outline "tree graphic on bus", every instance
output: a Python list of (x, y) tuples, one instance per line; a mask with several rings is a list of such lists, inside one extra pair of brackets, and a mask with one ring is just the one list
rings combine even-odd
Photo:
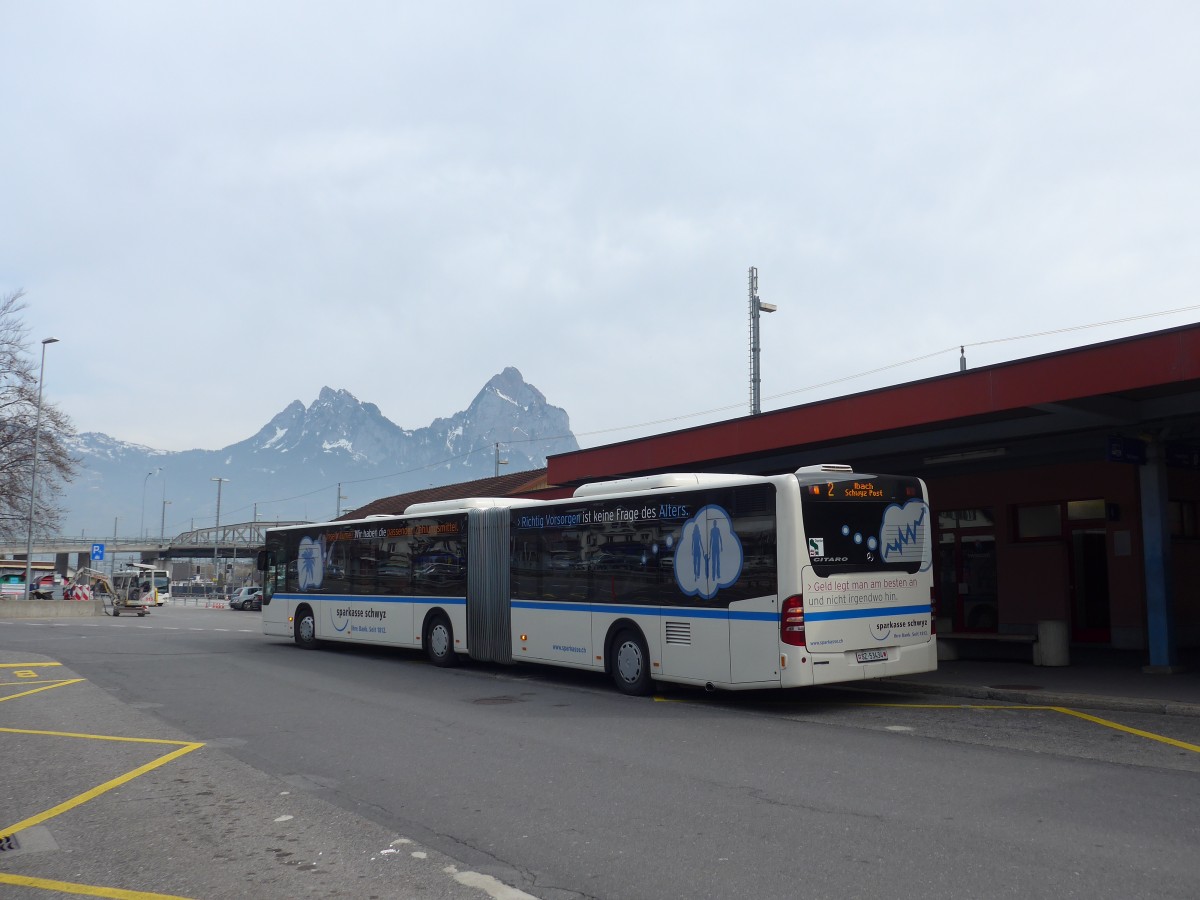
[(300, 590), (316, 589), (322, 587), (324, 570), (323, 561), (323, 537), (316, 539), (306, 537), (300, 540), (298, 558), (297, 574)]

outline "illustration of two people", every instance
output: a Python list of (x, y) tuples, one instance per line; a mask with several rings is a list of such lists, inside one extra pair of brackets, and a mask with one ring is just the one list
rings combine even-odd
[(720, 581), (720, 562), (722, 546), (722, 539), (717, 522), (714, 521), (711, 529), (709, 543), (706, 551), (701, 534), (701, 529), (697, 527), (692, 529), (692, 555), (695, 580), (699, 581), (702, 561), (705, 581)]

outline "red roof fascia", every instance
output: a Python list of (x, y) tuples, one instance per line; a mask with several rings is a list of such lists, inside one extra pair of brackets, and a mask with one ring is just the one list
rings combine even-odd
[(1001, 364), (690, 429), (551, 457), (548, 463), (548, 483), (565, 485), (626, 472), (671, 468), (687, 468), (690, 464), (757, 453), (774, 448), (817, 444), (890, 431), (941, 425), (954, 420), (1016, 411), (1029, 407), (1200, 379), (1200, 325), (1181, 328)]

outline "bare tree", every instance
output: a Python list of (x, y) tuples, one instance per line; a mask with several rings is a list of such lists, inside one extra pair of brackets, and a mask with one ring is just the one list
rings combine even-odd
[[(0, 540), (15, 541), (26, 539), (29, 525), (30, 494), (38, 401), (40, 360), (31, 356), (28, 349), (28, 330), (22, 319), (24, 291), (16, 291), (0, 297)], [(41, 426), (38, 448), (37, 494), (34, 504), (33, 526), (35, 535), (53, 535), (59, 530), (63, 512), (59, 504), (64, 483), (72, 479), (78, 463), (69, 453), (67, 440), (75, 434), (69, 417), (47, 400), (43, 392), (41, 407)]]

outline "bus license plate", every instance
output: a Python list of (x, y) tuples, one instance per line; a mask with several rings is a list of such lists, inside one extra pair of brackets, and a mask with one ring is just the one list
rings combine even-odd
[(858, 651), (856, 654), (856, 659), (858, 663), (864, 663), (880, 661), (886, 661), (888, 657), (886, 648), (873, 650)]

